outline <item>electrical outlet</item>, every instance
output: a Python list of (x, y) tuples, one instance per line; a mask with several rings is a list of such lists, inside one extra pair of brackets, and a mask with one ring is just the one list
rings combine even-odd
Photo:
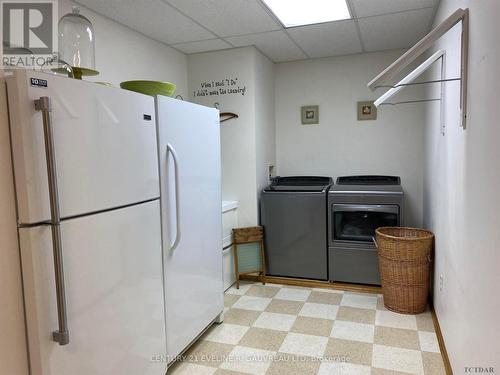
[(268, 166), (268, 182), (271, 183), (273, 178), (275, 177), (275, 165), (273, 163), (269, 163)]
[(444, 277), (442, 273), (439, 277), (439, 290), (442, 291), (443, 291), (444, 285)]

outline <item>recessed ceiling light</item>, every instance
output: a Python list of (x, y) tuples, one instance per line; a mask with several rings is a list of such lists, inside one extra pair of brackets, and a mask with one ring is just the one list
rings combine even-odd
[(285, 27), (290, 27), (329, 22), (338, 20), (349, 19), (351, 16), (347, 5), (346, 0), (262, 0), (265, 5), (269, 8)]

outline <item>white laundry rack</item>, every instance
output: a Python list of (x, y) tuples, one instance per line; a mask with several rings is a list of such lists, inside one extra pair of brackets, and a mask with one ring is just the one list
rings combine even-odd
[[(467, 95), (468, 61), (469, 19), (469, 8), (465, 9), (459, 9), (450, 16), (435, 28), (398, 59), (371, 81), (368, 83), (368, 87), (373, 90), (382, 87), (390, 87), (390, 89), (374, 102), (376, 106), (384, 104), (397, 104), (418, 102), (435, 101), (441, 100), (441, 131), (444, 135), (444, 110), (443, 106), (444, 96), (444, 83), (450, 81), (460, 80), (460, 93), (461, 125), (464, 130), (466, 128), (467, 110)], [(440, 50), (435, 53), (405, 77), (397, 84), (393, 86), (382, 85), (407, 67), (426, 51), (440, 38), (459, 22), (462, 22), (461, 47), (461, 74), (459, 78), (445, 79), (445, 58), (446, 54), (444, 50)], [(394, 103), (386, 103), (386, 101), (407, 86), (418, 84), (437, 83), (441, 82), (441, 98), (406, 101)], [(441, 79), (421, 82), (412, 82), (427, 70), (437, 59), (441, 59)]]

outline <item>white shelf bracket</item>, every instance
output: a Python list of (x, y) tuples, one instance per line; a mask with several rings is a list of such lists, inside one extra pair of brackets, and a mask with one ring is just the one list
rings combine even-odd
[(440, 129), (441, 135), (445, 136), (446, 126), (445, 120), (446, 118), (445, 114), (446, 108), (445, 104), (446, 102), (446, 83), (445, 79), (446, 75), (446, 55), (444, 52), (441, 58), (441, 72), (440, 70), (441, 78), (441, 91), (440, 95), (441, 99), (440, 108)]
[[(399, 73), (425, 52), (440, 38), (459, 22), (462, 22), (461, 49), (460, 103), (461, 117), (461, 128), (466, 129), (467, 111), (467, 92), (468, 70), (469, 29), (469, 8), (465, 9), (458, 9), (417, 43), (398, 59), (367, 84), (372, 91), (381, 86)], [(441, 73), (442, 77), (441, 84), (441, 97), (443, 101), (445, 91), (443, 86), (445, 82), (444, 69), (444, 53), (443, 56)], [(441, 131), (444, 132), (444, 106), (442, 106), (441, 115)], [(406, 85), (404, 82), (399, 88), (399, 83), (377, 100), (378, 101), (394, 89), (400, 89)], [(429, 59), (403, 79), (400, 83), (407, 79), (419, 70)], [(419, 76), (428, 66), (423, 70), (412, 79)], [(392, 92), (390, 96), (394, 96), (395, 92)], [(436, 61), (437, 58), (428, 65)]]
[[(447, 81), (445, 78), (445, 57), (446, 55), (445, 50), (440, 50), (436, 52), (410, 73), (394, 86), (393, 86), (379, 98), (374, 101), (374, 105), (378, 107), (384, 104), (396, 104), (433, 101), (440, 101), (440, 131), (444, 136), (445, 128), (445, 118), (444, 114), (445, 108), (445, 84)], [(439, 80), (422, 82), (418, 82), (415, 84), (428, 83), (432, 83), (441, 82), (441, 91), (439, 99), (434, 99), (414, 100), (405, 102), (393, 103), (387, 103), (388, 100), (408, 85), (414, 84), (414, 80), (416, 79), (428, 70), (437, 60), (441, 60), (441, 67), (440, 72), (441, 76)]]
[[(436, 52), (410, 73), (394, 86), (375, 101), (374, 103), (377, 107), (382, 104), (395, 95), (410, 83), (411, 83), (428, 69), (430, 68), (432, 64), (445, 55), (445, 50), (440, 50)], [(441, 79), (445, 79), (442, 76)]]

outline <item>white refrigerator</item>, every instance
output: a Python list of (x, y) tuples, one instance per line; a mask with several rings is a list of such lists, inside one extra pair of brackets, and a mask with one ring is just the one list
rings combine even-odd
[(223, 306), (222, 235), (220, 130), (218, 110), (187, 102), (159, 96), (156, 100), (156, 112), (158, 128), (158, 152), (160, 171), (162, 226), (164, 257), (166, 316), (167, 362), (170, 362), (185, 351), (192, 342), (211, 324), (222, 320)]
[[(11, 136), (17, 203), (19, 234), (31, 375), (160, 375), (166, 372), (166, 346), (162, 240), (158, 159), (154, 98), (123, 90), (31, 71), (17, 71), (7, 79)], [(180, 283), (210, 280), (202, 274), (179, 278)], [(182, 222), (182, 240), (188, 241), (191, 229)], [(179, 171), (181, 178), (197, 180), (196, 176), (183, 174), (181, 161)], [(197, 189), (196, 181), (186, 181), (192, 188)], [(186, 202), (181, 208), (187, 211), (192, 203)], [(179, 158), (185, 153), (179, 150)]]

